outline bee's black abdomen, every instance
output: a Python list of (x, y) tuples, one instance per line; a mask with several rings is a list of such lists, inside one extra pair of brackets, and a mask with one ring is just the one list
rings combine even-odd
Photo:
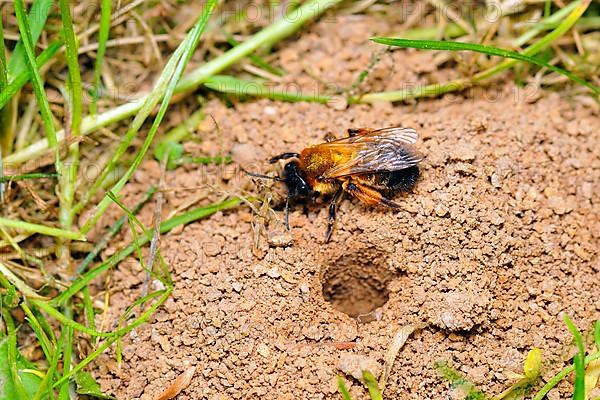
[(406, 192), (412, 190), (416, 183), (418, 179), (419, 175), (419, 170), (418, 166), (413, 166), (405, 169), (387, 173), (385, 179), (387, 180), (386, 185), (389, 190), (395, 191)]

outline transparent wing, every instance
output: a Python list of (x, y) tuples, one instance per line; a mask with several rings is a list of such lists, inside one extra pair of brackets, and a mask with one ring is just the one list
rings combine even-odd
[(417, 165), (422, 159), (411, 146), (417, 141), (418, 136), (415, 130), (407, 128), (392, 127), (375, 130), (363, 130), (357, 135), (322, 144), (324, 150), (353, 155), (348, 161), (326, 172), (322, 177), (326, 179), (337, 178), (357, 174), (398, 171)]

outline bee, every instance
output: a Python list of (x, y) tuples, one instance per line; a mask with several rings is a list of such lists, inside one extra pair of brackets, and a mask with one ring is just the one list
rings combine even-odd
[(290, 202), (299, 199), (315, 199), (320, 195), (332, 196), (329, 203), (328, 224), (325, 241), (329, 242), (334, 227), (337, 206), (346, 192), (366, 205), (381, 205), (395, 209), (401, 206), (388, 198), (397, 193), (410, 191), (415, 185), (419, 176), (419, 164), (423, 158), (412, 148), (418, 139), (417, 131), (409, 128), (390, 127), (379, 129), (348, 129), (348, 136), (343, 138), (307, 147), (299, 153), (287, 152), (273, 157), (268, 161), (272, 164), (282, 160), (293, 159), (286, 163), (281, 176), (275, 177), (245, 172), (251, 176), (283, 182), (287, 189), (285, 224), (289, 230), (289, 218)]

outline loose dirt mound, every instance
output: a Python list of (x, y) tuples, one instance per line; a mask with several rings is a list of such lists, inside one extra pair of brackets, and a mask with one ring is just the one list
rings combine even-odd
[[(354, 352), (381, 364), (395, 332), (410, 322), (421, 326), (398, 355), (385, 392), (388, 398), (437, 399), (455, 395), (434, 369), (435, 361), (447, 360), (487, 393), (497, 393), (511, 385), (510, 372), (520, 372), (528, 350), (538, 346), (544, 351), (544, 377), (554, 374), (571, 354), (570, 337), (559, 315), (566, 311), (583, 330), (600, 317), (598, 280), (600, 151), (600, 124), (597, 111), (547, 92), (530, 104), (527, 92), (508, 85), (500, 90), (394, 107), (389, 104), (351, 106), (346, 110), (315, 104), (262, 101), (235, 104), (234, 109), (212, 100), (206, 108), (220, 125), (220, 135), (209, 120), (197, 129), (204, 142), (189, 149), (211, 155), (232, 151), (235, 158), (267, 172), (266, 157), (285, 151), (297, 151), (309, 144), (321, 141), (328, 130), (341, 136), (346, 128), (400, 125), (417, 128), (421, 138), (417, 148), (426, 156), (415, 192), (395, 199), (403, 205), (400, 211), (366, 207), (348, 198), (342, 203), (331, 243), (323, 244), (327, 211), (322, 205), (297, 206), (291, 215), (293, 245), (286, 248), (267, 247), (264, 238), (258, 256), (253, 254), (254, 236), (251, 211), (245, 206), (190, 225), (161, 239), (161, 250), (172, 270), (175, 286), (173, 296), (152, 320), (123, 341), (123, 365), (118, 369), (110, 352), (97, 360), (102, 387), (120, 398), (152, 399), (190, 365), (197, 366), (196, 376), (178, 399), (219, 398), (334, 398), (340, 355)], [(314, 82), (306, 72), (309, 67), (324, 79), (348, 87), (379, 47), (365, 42), (372, 35), (389, 33), (392, 29), (369, 17), (343, 17), (336, 24), (318, 23), (281, 52), (281, 64), (302, 87)], [(219, 189), (234, 194), (253, 187), (250, 178), (234, 173), (234, 168), (181, 168), (167, 175), (169, 188), (201, 187), (195, 191), (167, 192), (165, 214), (204, 190), (216, 202)], [(369, 90), (394, 89), (402, 82), (420, 82), (431, 60), (430, 54), (401, 52), (385, 55), (366, 83)], [(144, 274), (134, 259), (122, 263), (112, 277), (111, 311), (117, 316), (142, 293)], [(140, 193), (151, 182), (158, 182), (158, 167), (149, 161), (138, 177)], [(283, 230), (281, 211), (268, 227), (270, 235)], [(353, 395), (364, 399), (365, 393), (360, 383), (348, 377)], [(572, 388), (565, 381), (552, 396), (564, 397)], [(338, 47), (345, 40), (349, 55)], [(151, 207), (144, 210), (147, 222), (152, 213)]]

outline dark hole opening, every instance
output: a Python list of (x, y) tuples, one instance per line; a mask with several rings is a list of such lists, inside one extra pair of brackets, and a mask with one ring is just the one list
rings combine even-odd
[(367, 322), (377, 319), (375, 311), (387, 303), (389, 299), (389, 282), (394, 278), (394, 274), (386, 268), (381, 256), (363, 252), (339, 258), (327, 266), (322, 276), (322, 290), (324, 299), (330, 303), (333, 308), (357, 319), (361, 322)]

